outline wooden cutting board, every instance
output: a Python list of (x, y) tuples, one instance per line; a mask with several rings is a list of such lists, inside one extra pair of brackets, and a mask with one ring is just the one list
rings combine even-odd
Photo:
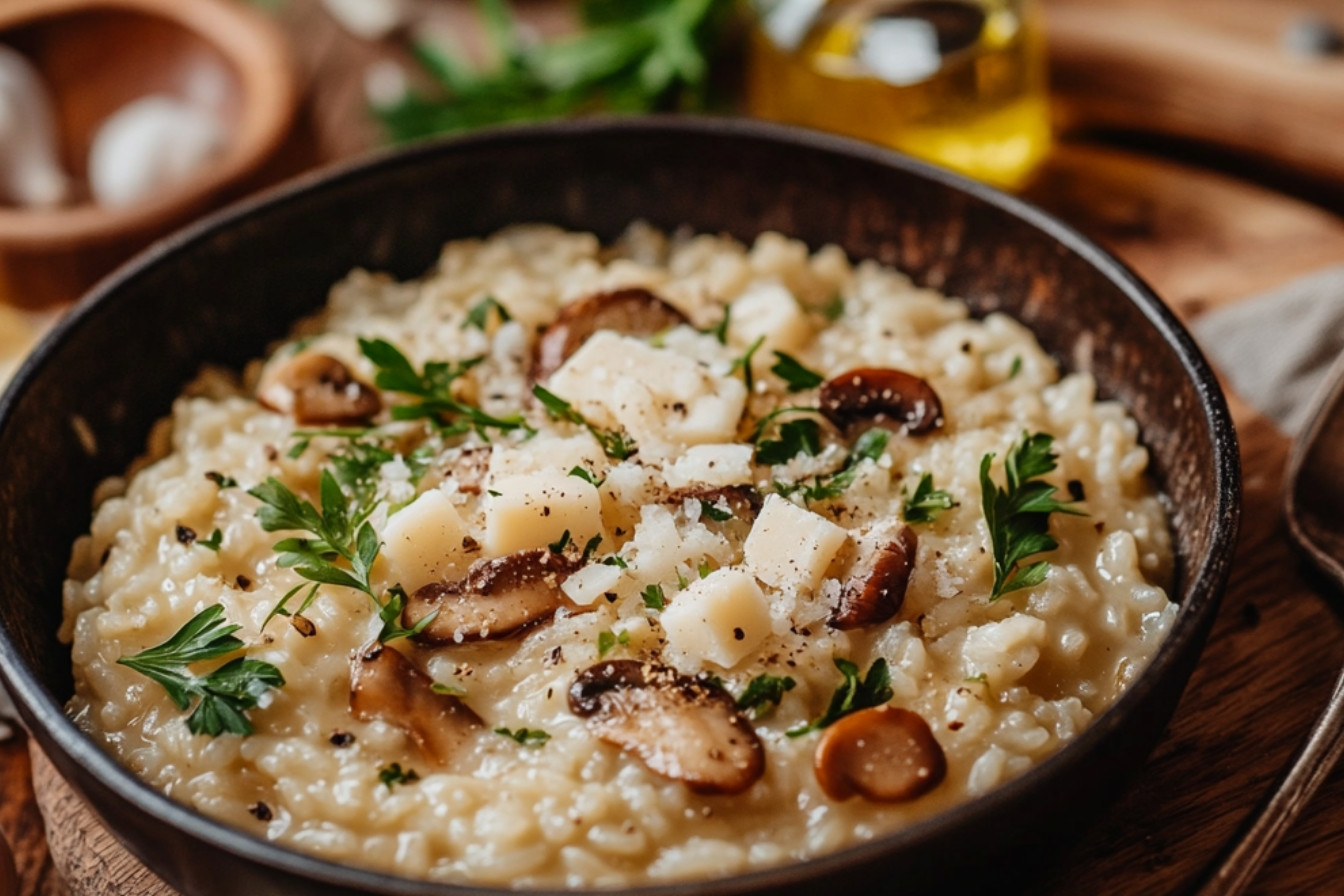
[[(1326, 697), (1335, 669), (1344, 662), (1344, 626), (1329, 605), (1304, 581), (1283, 535), (1276, 507), (1288, 442), (1272, 425), (1233, 399), (1245, 467), (1245, 526), (1233, 581), (1207, 650), (1166, 737), (1121, 801), (1073, 845), (1052, 850), (1037, 891), (1050, 894), (1173, 892), (1191, 880), (1248, 814)], [(1344, 259), (1344, 223), (1313, 206), (1237, 181), (1156, 159), (1075, 144), (1056, 153), (1029, 196), (1119, 253), (1187, 319)], [(170, 893), (120, 848), (39, 756), (30, 762), (23, 740), (0, 743), (0, 829), (15, 847), (24, 894), (159, 896)], [(310, 89), (300, 128), (280, 169), (362, 152), (377, 136), (362, 113), (362, 71), (381, 52), (350, 40), (316, 11), (316, 0), (288, 0), (280, 13), (296, 38)], [(1258, 893), (1336, 893), (1344, 876), (1344, 772), (1332, 777), (1259, 880)], [(1086, 23), (1088, 6), (1154, 16), (1163, 4), (1141, 0), (1048, 0), (1048, 9), (1072, 7)], [(1191, 10), (1244, 9), (1248, 0), (1185, 0)], [(52, 849), (47, 848), (39, 801), (47, 815)], [(1258, 8), (1278, 7), (1281, 0), (1249, 0)], [(55, 871), (53, 852), (69, 887)]]

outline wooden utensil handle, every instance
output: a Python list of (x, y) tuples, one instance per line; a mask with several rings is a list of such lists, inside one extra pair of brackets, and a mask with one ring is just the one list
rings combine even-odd
[(1053, 83), (1066, 125), (1112, 127), (1161, 133), (1215, 143), (1327, 179), (1344, 181), (1344, 55), (1297, 56), (1283, 46), (1285, 31), (1309, 15), (1344, 30), (1344, 8), (1305, 0), (1184, 0), (1162, 3), (1151, 0), (1046, 0), (1045, 4)]

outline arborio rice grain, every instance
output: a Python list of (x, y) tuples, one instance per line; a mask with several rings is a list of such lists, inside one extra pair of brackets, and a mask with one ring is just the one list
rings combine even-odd
[[(983, 793), (1022, 773), (1079, 734), (1145, 666), (1176, 612), (1164, 593), (1172, 568), (1169, 532), (1134, 422), (1118, 404), (1097, 401), (1089, 374), (1063, 376), (1025, 328), (1002, 314), (972, 321), (963, 303), (914, 286), (897, 271), (766, 233), (750, 247), (703, 234), (667, 236), (636, 224), (616, 246), (542, 225), (449, 244), (428, 277), (405, 284), (357, 269), (332, 290), (330, 305), (239, 381), (209, 370), (178, 400), (133, 475), (104, 484), (90, 533), (75, 543), (63, 600), (77, 688), (69, 710), (86, 731), (144, 779), (209, 816), (314, 855), (416, 877), (520, 886), (606, 887), (728, 874), (802, 859), (881, 835)], [(321, 511), (320, 478), (353, 454), (371, 461), (344, 485), (351, 506), (365, 506), (381, 551), (367, 574), (372, 593), (325, 584), (299, 615), (270, 614), (305, 577), (277, 561), (276, 542), (307, 532), (265, 530), (253, 490), (272, 477)], [(812, 766), (819, 743), (840, 727), (788, 736), (823, 715), (844, 678), (836, 660), (852, 662), (861, 686), (879, 658), (889, 664), (889, 706), (906, 711), (900, 731), (926, 726), (935, 746), (892, 748), (918, 766), (913, 794), (837, 797), (852, 784), (841, 758), (826, 789)], [(193, 734), (163, 685), (118, 661), (165, 642), (195, 615), (217, 605), (245, 647), (190, 666), (199, 678), (236, 656), (275, 666), (284, 686), (258, 689), (244, 715), (253, 733)], [(995, 560), (982, 504), (981, 463), (1004, 485), (1003, 462), (1026, 433), (1048, 435), (1059, 466), (1041, 477), (1086, 515), (1049, 514), (1056, 549), (1028, 558), (1050, 564), (1042, 582), (990, 600)], [(498, 617), (450, 630), (439, 646), (395, 638), (376, 656), (380, 603), (398, 582), (410, 596), (508, 589), (509, 582), (451, 586), (493, 557), (530, 551), (553, 571), (521, 578), (550, 605), (508, 638)], [(826, 379), (856, 368), (894, 368), (926, 381), (942, 404), (938, 421), (871, 420), (793, 412), (756, 426), (773, 409), (824, 405), (815, 380), (782, 371), (778, 351)], [(478, 361), (448, 386), (457, 406), (437, 422), (463, 420), (463, 406), (526, 426), (438, 432), (422, 419), (392, 420), (390, 410), (424, 400), (385, 384), (359, 338), (394, 345), (419, 377), (428, 362)], [(663, 301), (634, 292), (635, 319), (586, 337), (578, 314), (564, 366), (551, 373), (536, 358), (541, 331), (573, 303), (639, 286)], [(896, 582), (867, 617), (837, 628), (838, 608), (865, 578), (865, 549), (913, 542), (903, 600)], [(353, 379), (324, 371), (325, 398), (365, 405), (340, 427), (310, 423), (289, 364), (324, 354)], [(707, 719), (734, 739), (733, 752), (707, 784), (669, 743)], [(404, 656), (397, 704), (374, 692), (352, 711), (351, 675)], [(795, 683), (759, 715), (731, 705), (762, 674)], [(920, 523), (906, 505), (924, 475), (954, 503)], [(428, 743), (422, 729), (468, 720), (456, 746)], [(531, 390), (536, 375), (571, 412), (554, 420)], [(623, 687), (622, 673), (661, 680), (660, 686)], [(762, 449), (789, 455), (774, 465), (759, 462)], [(310, 591), (304, 587), (285, 604), (293, 614)], [(894, 708), (844, 719), (896, 718)]]

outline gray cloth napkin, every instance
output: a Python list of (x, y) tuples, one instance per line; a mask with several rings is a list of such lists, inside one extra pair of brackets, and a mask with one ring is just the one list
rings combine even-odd
[(1318, 271), (1272, 291), (1195, 319), (1191, 327), (1196, 339), (1236, 393), (1275, 422), (1291, 437), (1305, 425), (1311, 399), (1321, 386), (1332, 361), (1344, 351), (1344, 265)]

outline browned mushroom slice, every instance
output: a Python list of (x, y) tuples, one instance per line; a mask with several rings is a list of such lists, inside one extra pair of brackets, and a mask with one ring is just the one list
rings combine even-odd
[(355, 717), (363, 721), (379, 720), (403, 728), (426, 756), (440, 764), (446, 764), (483, 724), (480, 718), (455, 696), (437, 693), (432, 689), (432, 681), (396, 650), (376, 642), (354, 653), (351, 660), (350, 710)]
[(844, 800), (856, 794), (872, 802), (902, 802), (915, 799), (935, 788), (946, 776), (946, 761), (943, 751), (923, 718), (914, 712), (886, 705), (858, 711), (837, 721), (824, 731), (814, 753), (814, 772), (822, 789), (831, 799)]
[(633, 336), (650, 336), (680, 324), (688, 322), (682, 313), (647, 289), (640, 287), (631, 287), (593, 295), (563, 307), (556, 318), (542, 334), (536, 346), (531, 374), (534, 380), (545, 380), (594, 333), (600, 330), (610, 330)]
[(911, 435), (920, 434), (941, 426), (944, 422), (941, 401), (928, 382), (907, 372), (889, 368), (858, 368), (842, 373), (821, 385), (819, 404), (822, 414), (839, 428), (848, 432), (857, 424), (868, 423)]
[(558, 554), (547, 549), (530, 549), (497, 558), (479, 560), (472, 564), (464, 578), (452, 583), (431, 583), (420, 588), (409, 598), (403, 612), (403, 625), (410, 629), (436, 609), (438, 614), (416, 637), (417, 642), (444, 644), (503, 638), (550, 618), (565, 600), (559, 587), (565, 578), (579, 567), (579, 558), (570, 554)]
[(637, 756), (651, 771), (686, 784), (693, 792), (711, 794), (734, 794), (748, 789), (764, 772), (764, 751), (760, 741), (727, 692), (713, 683), (683, 676), (669, 668), (631, 659), (600, 662), (579, 673), (568, 694), (570, 708), (595, 736)]
[(760, 494), (754, 487), (744, 485), (717, 487), (690, 487), (678, 489), (670, 493), (665, 500), (666, 504), (678, 505), (689, 499), (700, 500), (720, 510), (726, 506), (734, 518), (747, 522), (753, 521), (762, 507), (763, 500)]
[(331, 356), (314, 352), (305, 352), (267, 368), (258, 385), (257, 398), (262, 405), (278, 412), (291, 414), (297, 423), (308, 425), (339, 424), (345, 425), (366, 423), (381, 410), (381, 400), (377, 391), (356, 379), (342, 362)]
[(895, 615), (902, 605), (917, 553), (917, 537), (909, 526), (899, 525), (894, 533), (888, 529), (861, 538), (858, 557), (849, 577), (843, 585), (837, 602), (828, 621), (831, 627), (849, 629), (885, 621)]

